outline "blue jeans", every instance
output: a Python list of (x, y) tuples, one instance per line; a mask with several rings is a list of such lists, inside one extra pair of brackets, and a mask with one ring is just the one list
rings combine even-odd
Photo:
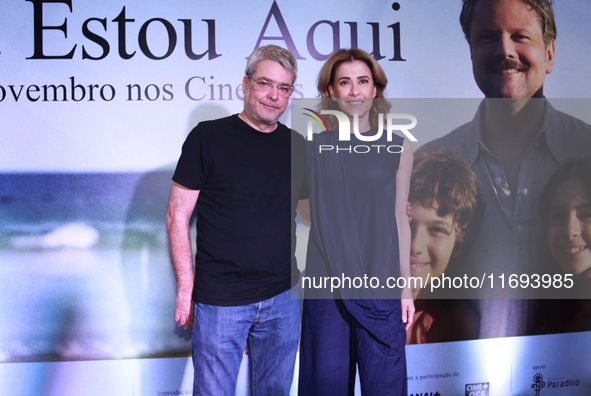
[(195, 319), (193, 331), (194, 396), (226, 395), (235, 396), (237, 379), (245, 348), (248, 347), (251, 395), (288, 395), (291, 387), (299, 338), (300, 324), (300, 300), (296, 297), (300, 294), (296, 285), (295, 292), (289, 290), (264, 301), (240, 306), (215, 306), (195, 303)]

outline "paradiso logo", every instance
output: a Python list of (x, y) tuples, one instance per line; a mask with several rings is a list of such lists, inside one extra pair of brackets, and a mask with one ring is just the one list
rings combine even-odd
[[(418, 140), (408, 131), (417, 125), (417, 118), (410, 114), (398, 113), (379, 114), (377, 132), (373, 135), (367, 135), (359, 132), (358, 118), (358, 114), (353, 114), (353, 126), (351, 126), (350, 118), (344, 112), (336, 110), (321, 110), (318, 112), (308, 108), (303, 109), (310, 113), (301, 113), (310, 118), (307, 122), (307, 140), (312, 142), (314, 133), (314, 124), (320, 133), (328, 129), (328, 124), (322, 115), (332, 115), (336, 117), (339, 126), (338, 131), (338, 138), (339, 142), (351, 142), (351, 129), (356, 138), (360, 141), (365, 142), (376, 142), (382, 137), (384, 132), (387, 134), (387, 141), (392, 143), (392, 136), (394, 131), (400, 131), (411, 141), (415, 142)], [(342, 152), (351, 153), (362, 153), (376, 152), (401, 153), (404, 148), (400, 145), (372, 144), (350, 145), (337, 145), (321, 144), (319, 147), (319, 153), (332, 151), (338, 153)], [(395, 120), (407, 120), (411, 123), (400, 124), (394, 123)], [(384, 130), (384, 117), (386, 120), (386, 127)]]
[[(581, 385), (581, 381), (579, 379), (559, 377), (551, 377), (544, 381), (544, 376), (540, 373), (536, 373), (533, 377), (533, 382), (530, 387), (536, 392), (534, 396), (541, 396), (541, 392), (544, 388), (548, 389), (563, 388), (572, 388), (577, 387)], [(564, 389), (565, 392), (569, 389)]]
[(536, 392), (534, 396), (540, 396), (540, 393), (542, 389), (547, 385), (544, 381), (543, 375), (540, 373), (536, 373), (533, 377), (533, 383), (531, 384), (531, 388)]

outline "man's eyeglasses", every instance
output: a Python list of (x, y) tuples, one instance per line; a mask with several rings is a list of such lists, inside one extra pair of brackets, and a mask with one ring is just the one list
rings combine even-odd
[(248, 78), (252, 80), (255, 84), (254, 89), (265, 93), (270, 92), (272, 88), (276, 87), (279, 95), (286, 98), (291, 96), (293, 92), (294, 88), (293, 86), (285, 85), (274, 85), (266, 81), (262, 80), (258, 81), (253, 78), (252, 75), (247, 75)]

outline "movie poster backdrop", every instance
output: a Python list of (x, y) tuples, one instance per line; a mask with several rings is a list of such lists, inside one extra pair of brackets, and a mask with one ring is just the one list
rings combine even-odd
[[(483, 98), (472, 77), (469, 49), (458, 23), (461, 1), (325, 2), (176, 0), (172, 2), (109, 0), (16, 0), (0, 5), (0, 137), (0, 390), (17, 395), (170, 395), (191, 394), (190, 333), (178, 328), (173, 320), (175, 285), (169, 257), (164, 219), (172, 171), (187, 133), (200, 121), (240, 112), (243, 98), (241, 83), (247, 54), (261, 45), (276, 44), (292, 50), (300, 65), (292, 102), (281, 121), (291, 126), (297, 104), (316, 96), (316, 76), (323, 61), (337, 48), (360, 47), (377, 58), (389, 78), (386, 98), (420, 98), (417, 121), (415, 149), (472, 119), (480, 99), (455, 107), (461, 98)], [(407, 346), (410, 395), (587, 395), (591, 388), (591, 368), (586, 363), (591, 357), (591, 332), (576, 332), (413, 345)], [(590, 123), (591, 74), (587, 66), (591, 60), (591, 5), (582, 0), (555, 3), (558, 33), (555, 69), (546, 79), (545, 94), (557, 109)], [(307, 228), (298, 224), (298, 260), (303, 269)], [(247, 366), (243, 364), (237, 394), (248, 394)], [(298, 393), (296, 380), (291, 393)]]

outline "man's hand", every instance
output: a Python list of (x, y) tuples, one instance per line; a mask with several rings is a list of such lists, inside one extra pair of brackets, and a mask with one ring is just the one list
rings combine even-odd
[(175, 312), (175, 320), (179, 326), (184, 327), (186, 330), (192, 327), (194, 319), (194, 306), (190, 295), (181, 297), (177, 295), (176, 301)]

